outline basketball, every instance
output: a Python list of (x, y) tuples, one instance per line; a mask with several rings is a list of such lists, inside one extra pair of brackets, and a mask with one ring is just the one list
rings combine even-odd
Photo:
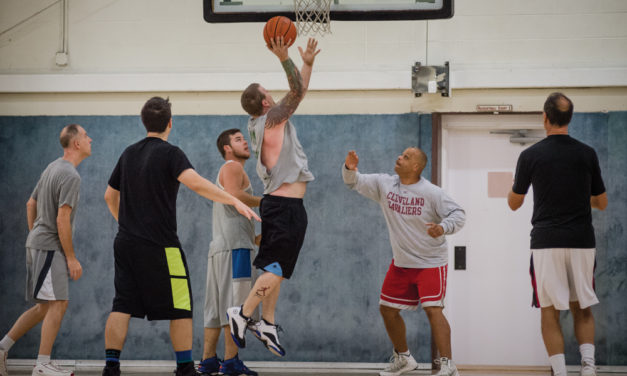
[(266, 22), (263, 33), (264, 38), (267, 46), (271, 46), (271, 39), (277, 37), (283, 36), (284, 42), (287, 43), (288, 47), (294, 43), (297, 36), (297, 32), (296, 28), (294, 24), (289, 18), (282, 16), (275, 16)]

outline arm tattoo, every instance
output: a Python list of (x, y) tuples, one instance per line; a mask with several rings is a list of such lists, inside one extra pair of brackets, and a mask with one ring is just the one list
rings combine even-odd
[(290, 58), (286, 59), (282, 64), (287, 76), (290, 90), (286, 95), (268, 114), (266, 122), (266, 128), (271, 128), (287, 120), (295, 111), (304, 95), (304, 90), (302, 77), (298, 69)]

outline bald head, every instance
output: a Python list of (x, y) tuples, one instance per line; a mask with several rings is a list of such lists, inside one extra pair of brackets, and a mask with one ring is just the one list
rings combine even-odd
[(428, 161), (427, 155), (420, 149), (417, 147), (412, 147), (407, 150), (411, 153), (413, 159), (417, 163), (419, 170), (420, 174), (424, 169)]
[(77, 124), (70, 124), (63, 128), (60, 134), (60, 143), (64, 150), (71, 146), (71, 141), (79, 134), (80, 126)]
[(544, 104), (544, 112), (550, 124), (559, 127), (568, 125), (570, 123), (572, 116), (574, 107), (572, 101), (562, 93), (558, 92), (551, 93)]

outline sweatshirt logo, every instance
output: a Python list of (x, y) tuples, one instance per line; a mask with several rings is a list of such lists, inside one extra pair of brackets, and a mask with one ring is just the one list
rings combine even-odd
[(405, 215), (420, 216), (425, 202), (424, 198), (420, 197), (410, 197), (402, 196), (393, 192), (389, 192), (386, 197), (388, 202), (388, 208), (400, 214)]

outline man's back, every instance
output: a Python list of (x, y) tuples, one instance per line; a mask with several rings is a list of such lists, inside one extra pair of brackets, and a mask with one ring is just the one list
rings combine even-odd
[(595, 150), (567, 135), (552, 135), (522, 152), (518, 163), (516, 183), (512, 190), (518, 194), (526, 194), (529, 182), (533, 185), (534, 197), (534, 211), (532, 219), (533, 228), (531, 248), (551, 248), (555, 247), (594, 248), (594, 234), (591, 219), (590, 197), (598, 195), (605, 191)]
[(121, 233), (143, 239), (159, 245), (168, 246), (179, 246), (179, 242), (176, 232), (177, 228), (176, 219), (176, 200), (180, 183), (177, 178), (186, 169), (193, 168), (184, 153), (177, 147), (155, 137), (148, 137), (128, 147), (122, 155), (115, 168), (109, 181), (109, 185), (113, 188), (120, 191), (119, 228)]

